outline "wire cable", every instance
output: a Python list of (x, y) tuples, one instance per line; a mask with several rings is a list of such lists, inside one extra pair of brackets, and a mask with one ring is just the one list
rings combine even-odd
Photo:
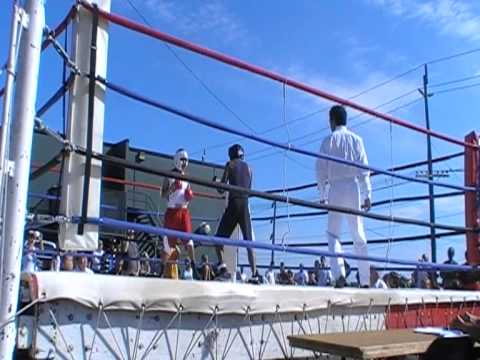
[[(248, 129), (253, 133), (256, 133), (255, 129), (252, 127), (245, 121), (228, 105), (210, 88), (182, 58), (167, 42), (162, 41), (163, 44), (179, 63), (183, 66), (186, 71), (190, 73), (193, 78), (206, 90), (208, 94), (212, 97), (228, 112)], [(127, 2), (147, 26), (153, 27), (152, 25), (144, 15), (140, 11), (135, 5), (132, 0), (126, 0)]]

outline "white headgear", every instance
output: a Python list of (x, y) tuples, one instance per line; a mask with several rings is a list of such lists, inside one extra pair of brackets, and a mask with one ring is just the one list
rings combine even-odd
[(174, 163), (174, 167), (178, 170), (183, 171), (181, 159), (186, 159), (186, 163), (185, 168), (188, 164), (188, 153), (183, 149), (178, 149), (175, 154), (174, 157), (173, 161)]

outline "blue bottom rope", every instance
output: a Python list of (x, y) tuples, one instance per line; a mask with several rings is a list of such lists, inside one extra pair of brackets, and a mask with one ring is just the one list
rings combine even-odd
[[(161, 236), (174, 237), (185, 240), (190, 240), (206, 245), (234, 246), (239, 247), (291, 253), (316, 256), (335, 257), (340, 257), (348, 259), (385, 263), (387, 259), (376, 256), (363, 256), (350, 253), (338, 253), (315, 249), (299, 248), (294, 248), (255, 241), (245, 240), (237, 240), (220, 237), (202, 235), (191, 233), (187, 233), (175, 230), (129, 222), (103, 217), (101, 218), (88, 218), (87, 223), (119, 229), (126, 230), (132, 230), (159, 235)], [(466, 271), (477, 270), (473, 266), (465, 265), (439, 264), (429, 262), (422, 262), (398, 259), (388, 259), (389, 263), (401, 265), (412, 266), (422, 269), (448, 271)], [(81, 218), (76, 217), (72, 221), (77, 224)]]

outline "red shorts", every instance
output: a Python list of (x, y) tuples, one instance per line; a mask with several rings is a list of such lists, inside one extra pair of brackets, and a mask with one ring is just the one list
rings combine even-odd
[[(191, 218), (189, 210), (186, 208), (167, 208), (164, 219), (164, 227), (169, 229), (192, 233), (192, 229)], [(173, 237), (168, 237), (168, 243), (171, 248), (175, 247), (178, 243), (179, 238)], [(182, 244), (186, 246), (189, 240), (181, 240)]]

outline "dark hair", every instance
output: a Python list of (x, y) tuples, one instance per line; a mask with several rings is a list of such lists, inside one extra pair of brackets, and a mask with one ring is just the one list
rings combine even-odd
[(335, 105), (333, 106), (332, 106), (329, 112), (330, 119), (338, 126), (347, 124), (347, 113), (344, 107), (340, 105)]

